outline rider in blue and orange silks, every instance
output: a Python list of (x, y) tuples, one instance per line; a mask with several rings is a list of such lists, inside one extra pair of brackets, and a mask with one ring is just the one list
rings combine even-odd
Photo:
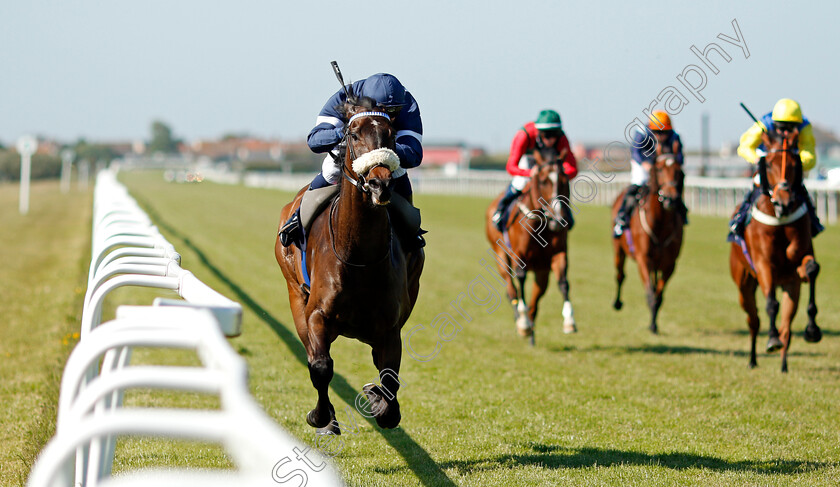
[[(553, 110), (542, 110), (535, 121), (527, 123), (517, 131), (514, 137), (506, 167), (507, 172), (514, 177), (505, 193), (498, 203), (497, 209), (492, 218), (493, 222), (501, 232), (505, 223), (502, 217), (507, 206), (519, 196), (532, 176), (536, 168), (533, 153), (536, 148), (554, 147), (557, 153), (561, 154), (565, 150), (566, 155), (562, 163), (562, 169), (570, 181), (577, 175), (577, 161), (571, 150), (569, 142), (562, 128), (562, 122), (559, 114)], [(569, 210), (563, 217), (568, 220), (568, 230), (572, 227), (574, 223), (572, 214)]]
[[(636, 198), (640, 196), (639, 190), (649, 182), (650, 170), (655, 163), (656, 153), (656, 144), (661, 142), (651, 134), (658, 134), (664, 137), (662, 143), (675, 148), (674, 155), (675, 161), (679, 166), (683, 165), (684, 159), (681, 139), (678, 133), (674, 131), (669, 114), (661, 110), (654, 110), (646, 132), (636, 131), (631, 149), (631, 183), (628, 187), (616, 216), (613, 236), (618, 239), (628, 227)], [(678, 183), (679, 203), (677, 208), (683, 220), (687, 224), (687, 211), (683, 199), (683, 183), (682, 178)]]
[[(370, 98), (376, 102), (375, 109), (384, 111), (391, 119), (392, 125), (396, 132), (395, 151), (400, 161), (400, 166), (392, 174), (392, 190), (410, 202), (412, 201), (412, 189), (406, 170), (419, 166), (423, 158), (422, 139), (422, 122), (417, 102), (397, 78), (389, 74), (379, 73), (351, 84), (351, 92), (358, 98)], [(316, 120), (316, 125), (310, 132), (307, 138), (307, 142), (311, 150), (316, 153), (330, 152), (323, 161), (321, 171), (313, 180), (304, 196), (305, 199), (314, 190), (335, 185), (341, 177), (341, 165), (334, 159), (343, 154), (345, 129), (348, 120), (339, 110), (348, 99), (343, 88), (331, 97), (322, 108)], [(299, 208), (280, 229), (281, 243), (286, 246), (303, 239), (303, 230), (310, 222), (301, 222)], [(422, 236), (418, 234), (412, 247), (421, 247), (425, 244)]]
[[(762, 138), (764, 130), (786, 134), (798, 129), (798, 150), (803, 172), (810, 170), (816, 165), (815, 141), (812, 127), (807, 118), (803, 117), (799, 104), (791, 99), (780, 99), (775, 105), (772, 112), (765, 114), (758, 123), (754, 123), (741, 137), (737, 153), (751, 164), (756, 164), (766, 154)], [(726, 241), (735, 242), (743, 237), (750, 209), (760, 194), (760, 188), (757, 182), (746, 196), (730, 223), (730, 230)], [(799, 188), (794, 188), (805, 203), (811, 222), (811, 233), (814, 237), (824, 229), (820, 222), (815, 209), (803, 183)]]

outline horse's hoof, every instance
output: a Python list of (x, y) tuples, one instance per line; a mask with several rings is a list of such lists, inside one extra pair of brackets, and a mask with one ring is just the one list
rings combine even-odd
[(779, 338), (772, 335), (768, 340), (766, 348), (767, 353), (772, 353), (779, 350), (783, 348), (783, 344)]
[(748, 366), (749, 366), (750, 369), (755, 369), (757, 367), (757, 363), (754, 362), (750, 362)]
[(401, 419), (399, 405), (395, 398), (391, 403), (385, 399), (384, 394), (379, 387), (371, 383), (363, 386), (363, 391), (367, 399), (369, 406), (369, 411), (376, 421), (379, 427), (386, 429), (391, 429), (397, 427)]
[(658, 328), (656, 324), (651, 324), (649, 328), (652, 334), (658, 334)]
[(613, 304), (614, 309), (617, 310), (621, 310), (623, 306), (623, 304), (620, 300), (616, 300)]
[(306, 422), (311, 426), (315, 428), (323, 428), (327, 427), (330, 423), (330, 417), (325, 421), (316, 421), (316, 414), (317, 409), (312, 409), (306, 416)]
[(822, 340), (822, 333), (820, 328), (815, 324), (811, 325), (808, 325), (805, 330), (804, 337), (805, 341), (812, 343), (816, 343)]
[(533, 335), (533, 328), (521, 328), (517, 326), (516, 330), (519, 335), (523, 338), (527, 338)]
[(341, 431), (337, 421), (330, 421), (326, 427), (316, 429), (316, 434), (321, 435), (330, 435), (328, 434), (337, 435), (341, 435)]
[(573, 322), (569, 323), (564, 323), (564, 325), (563, 330), (564, 334), (572, 334), (577, 332), (576, 324)]

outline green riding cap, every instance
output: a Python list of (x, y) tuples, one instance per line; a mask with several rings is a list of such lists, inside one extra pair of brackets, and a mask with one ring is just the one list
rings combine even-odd
[(560, 116), (555, 110), (542, 110), (535, 121), (535, 127), (539, 130), (557, 130), (562, 129), (562, 124)]

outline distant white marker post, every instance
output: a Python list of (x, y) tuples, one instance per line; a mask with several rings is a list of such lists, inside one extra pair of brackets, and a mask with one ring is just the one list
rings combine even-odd
[(61, 170), (61, 183), (60, 185), (62, 193), (68, 193), (70, 189), (71, 169), (73, 160), (75, 156), (75, 152), (71, 149), (66, 149), (61, 152), (62, 165)]
[(21, 170), (20, 199), (19, 208), (20, 214), (24, 215), (28, 214), (29, 208), (30, 179), (31, 169), (31, 157), (37, 149), (37, 141), (33, 136), (26, 135), (20, 137), (17, 142), (16, 148), (21, 156)]

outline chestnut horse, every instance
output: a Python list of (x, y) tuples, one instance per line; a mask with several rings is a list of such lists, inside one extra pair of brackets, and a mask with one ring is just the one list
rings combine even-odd
[[(651, 313), (650, 330), (653, 334), (658, 332), (657, 318), (663, 299), (663, 293), (667, 282), (674, 272), (677, 259), (679, 255), (683, 238), (683, 221), (679, 211), (680, 199), (679, 188), (684, 177), (681, 167), (675, 160), (676, 145), (663, 144), (664, 134), (657, 134), (656, 161), (651, 169), (647, 185), (642, 191), (641, 200), (630, 218), (629, 227), (621, 238), (613, 238), (614, 260), (616, 270), (617, 292), (613, 306), (617, 310), (622, 309), (621, 288), (625, 277), (624, 268), (626, 256), (630, 255), (637, 263), (643, 286), (646, 290), (648, 305)], [(617, 197), (612, 210), (612, 221), (614, 221), (626, 190)]]
[[(368, 383), (364, 388), (372, 414), (381, 428), (395, 428), (402, 419), (396, 395), (400, 385), (398, 377), (402, 348), (400, 332), (409, 317), (418, 296), (419, 280), (424, 264), (423, 249), (405, 254), (394, 232), (386, 206), (391, 198), (392, 171), (400, 164), (394, 150), (396, 134), (386, 113), (377, 111), (369, 99), (358, 100), (351, 94), (343, 109), (348, 120), (345, 133), (347, 148), (344, 160), (336, 162), (343, 166), (338, 195), (329, 208), (315, 219), (307, 236), (304, 253), (294, 246), (284, 247), (277, 238), (275, 245), (275, 255), (286, 280), (291, 308), (297, 332), (306, 350), (311, 381), (318, 393), (317, 405), (305, 416), (309, 425), (340, 435), (328, 391), (333, 374), (333, 361), (330, 355), (330, 345), (339, 335), (354, 338), (371, 346), (374, 366), (379, 370), (381, 387)], [(282, 211), (280, 221), (284, 223), (299, 204), (305, 188)], [(302, 256), (311, 274), (311, 286), (306, 286), (301, 263)]]
[[(517, 330), (522, 337), (530, 337), (530, 343), (534, 345), (534, 323), (538, 309), (538, 303), (548, 287), (549, 275), (553, 271), (564, 299), (563, 313), (565, 334), (577, 332), (569, 295), (567, 241), (569, 221), (563, 218), (564, 211), (572, 212), (569, 179), (562, 169), (562, 162), (566, 155), (565, 150), (559, 155), (552, 148), (533, 152), (536, 161), (530, 181), (523, 190), (523, 195), (515, 201), (506, 221), (506, 236), (498, 230), (492, 219), (501, 195), (488, 206), (485, 217), (486, 236), (496, 256), (496, 261), (500, 274), (506, 283), (508, 297), (513, 307)], [(527, 271), (532, 271), (535, 276), (530, 304), (526, 306), (525, 285)], [(518, 281), (518, 289), (512, 278), (515, 274)]]
[[(739, 289), (740, 304), (748, 316), (747, 320), (750, 331), (751, 348), (749, 366), (756, 367), (756, 342), (759, 326), (755, 295), (758, 285), (766, 299), (766, 306), (769, 322), (768, 353), (781, 349), (781, 371), (788, 372), (787, 355), (791, 338), (791, 324), (797, 310), (802, 282), (809, 282), (810, 294), (808, 308), (808, 324), (805, 330), (805, 341), (819, 342), (823, 334), (816, 324), (815, 283), (820, 267), (815, 259), (810, 230), (811, 226), (804, 202), (797, 190), (802, 183), (802, 166), (797, 149), (799, 131), (795, 130), (787, 135), (771, 132), (763, 135), (767, 156), (759, 161), (758, 170), (761, 192), (751, 210), (751, 219), (745, 229), (743, 242), (732, 243), (730, 254), (730, 269), (732, 277)], [(776, 287), (782, 288), (781, 319), (780, 330), (775, 326), (780, 306), (776, 296)]]

